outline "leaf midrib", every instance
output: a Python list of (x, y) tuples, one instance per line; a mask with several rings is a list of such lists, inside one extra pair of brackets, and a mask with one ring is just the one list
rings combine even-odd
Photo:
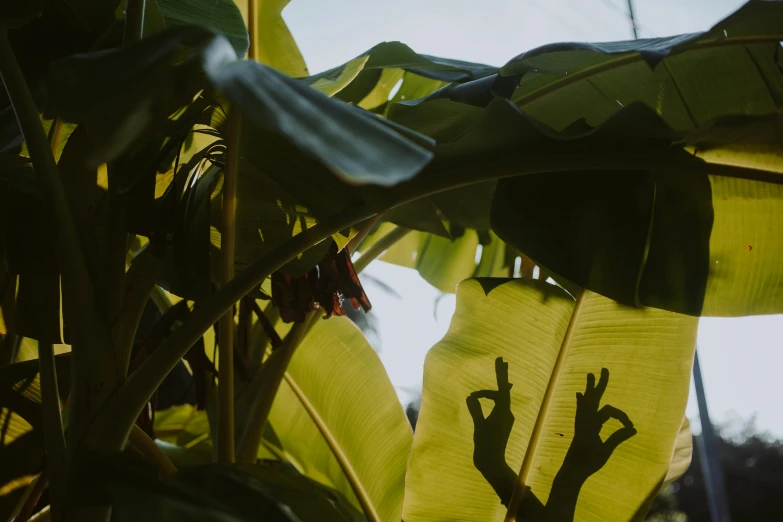
[(369, 522), (382, 522), (371, 499), (349, 459), (342, 449), (339, 443), (332, 434), (326, 423), (321, 417), (317, 410), (309, 400), (290, 374), (286, 371), (284, 378), (314, 423), (332, 452), (351, 486)]
[(516, 513), (527, 490), (527, 480), (535, 458), (543, 430), (551, 405), (563, 364), (572, 340), (574, 330), (579, 318), (587, 291), (583, 289), (579, 293), (553, 368), (529, 441), (506, 515), (505, 522), (516, 522)]

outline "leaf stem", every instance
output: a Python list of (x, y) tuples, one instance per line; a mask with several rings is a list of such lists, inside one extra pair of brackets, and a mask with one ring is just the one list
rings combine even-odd
[(127, 0), (126, 5), (123, 44), (126, 47), (141, 40), (143, 36), (143, 27), (146, 4), (146, 0)]
[(353, 264), (355, 272), (358, 274), (363, 270), (373, 261), (380, 256), (393, 245), (413, 230), (398, 226), (368, 248), (366, 252), (362, 253), (358, 260)]
[(61, 407), (57, 381), (57, 377), (53, 347), (52, 343), (39, 342), (38, 344), (44, 435), (44, 441), (47, 472), (50, 479), (49, 485), (53, 518), (57, 522), (62, 520), (64, 495), (66, 485), (65, 478), (65, 443), (61, 412)]
[(258, 446), (263, 436), (264, 429), (273, 405), (278, 390), (283, 380), (290, 362), (296, 349), (309, 330), (310, 327), (319, 315), (319, 310), (307, 314), (303, 322), (295, 324), (284, 340), (283, 345), (272, 353), (265, 363), (270, 365), (269, 372), (265, 374), (258, 396), (258, 403), (253, 405), (252, 411), (253, 417), (247, 428), (240, 444), (239, 453), (239, 461), (244, 462), (254, 462)]
[[(218, 441), (217, 456), (219, 462), (234, 462), (235, 457), (234, 440), (234, 323), (234, 308), (233, 304), (219, 320), (218, 409)], [(234, 277), (236, 200), (236, 190), (238, 170), (241, 120), (241, 114), (234, 108), (230, 117), (227, 156), (227, 163), (224, 173), (221, 219), (221, 288), (225, 288)]]
[(370, 218), (369, 218), (358, 225), (359, 228), (357, 233), (345, 246), (349, 254), (355, 252), (362, 242), (377, 223), (381, 220), (382, 215), (380, 213)]
[(258, 37), (257, 39), (258, 27), (258, 0), (248, 0), (248, 16), (247, 25), (249, 38), (248, 59), (253, 60), (257, 60), (257, 45)]
[(163, 479), (174, 475), (177, 471), (176, 467), (169, 458), (155, 443), (138, 425), (134, 424), (129, 435), (129, 440), (130, 444), (155, 466), (159, 476)]

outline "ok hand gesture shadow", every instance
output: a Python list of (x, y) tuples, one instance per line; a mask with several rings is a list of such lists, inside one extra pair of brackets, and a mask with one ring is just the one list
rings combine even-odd
[[(510, 391), (513, 385), (508, 382), (508, 363), (504, 362), (502, 356), (495, 359), (495, 368), (498, 390), (481, 390), (471, 393), (465, 401), (474, 424), (474, 444), (473, 461), (475, 466), (495, 491), (504, 505), (508, 505), (517, 475), (507, 464), (505, 458), (506, 447), (515, 419), (510, 408)], [(495, 403), (490, 414), (485, 419), (479, 398), (490, 399)]]
[[(577, 405), (576, 412), (574, 437), (566, 458), (567, 463), (578, 466), (586, 478), (601, 469), (607, 462), (616, 448), (637, 433), (632, 422), (626, 413), (610, 405), (605, 405), (599, 409), (599, 404), (608, 384), (609, 372), (605, 367), (601, 372), (600, 378), (596, 386), (594, 374), (588, 374), (585, 392), (576, 394)], [(604, 442), (599, 435), (603, 426), (611, 417), (622, 423), (623, 427), (614, 432)]]
[[(617, 447), (637, 433), (626, 413), (610, 405), (605, 405), (599, 408), (601, 399), (608, 385), (609, 371), (603, 368), (597, 385), (593, 374), (588, 374), (585, 392), (576, 394), (577, 403), (573, 438), (562, 465), (553, 482), (549, 498), (545, 507), (528, 488), (517, 511), (517, 520), (536, 522), (572, 522), (580, 490), (587, 479), (605, 465)], [(517, 473), (506, 463), (505, 454), (515, 419), (510, 409), (510, 391), (513, 385), (508, 382), (508, 365), (500, 356), (494, 361), (498, 390), (481, 390), (471, 393), (465, 401), (474, 424), (474, 444), (473, 461), (475, 466), (494, 490), (504, 505), (508, 507), (517, 479)], [(604, 440), (600, 436), (601, 428), (611, 418), (617, 419), (623, 426)], [(481, 398), (492, 400), (495, 404), (489, 415), (485, 417), (480, 402)]]
[[(573, 521), (579, 493), (586, 480), (605, 465), (617, 447), (638, 433), (626, 413), (610, 405), (605, 405), (599, 409), (601, 399), (608, 384), (609, 372), (605, 367), (596, 386), (594, 374), (588, 374), (585, 392), (576, 394), (577, 404), (573, 439), (565, 457), (564, 461), (553, 482), (551, 493), (546, 505), (547, 520), (553, 522), (568, 522)], [(623, 426), (603, 441), (600, 435), (603, 424), (613, 417), (621, 422)]]

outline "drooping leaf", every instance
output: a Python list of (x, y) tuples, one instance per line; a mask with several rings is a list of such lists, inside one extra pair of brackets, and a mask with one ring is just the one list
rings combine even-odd
[[(406, 461), (411, 441), (411, 430), (395, 392), (377, 355), (357, 327), (344, 317), (333, 317), (327, 320), (319, 320), (300, 344), (291, 362), (285, 379), (277, 394), (269, 419), (278, 437), (281, 451), (303, 474), (341, 493), (360, 510), (371, 509), (379, 521), (398, 522), (401, 514)], [(363, 491), (364, 505), (357, 498), (356, 489)]]
[(284, 138), (306, 154), (314, 158), (341, 179), (351, 183), (389, 185), (411, 178), (430, 161), (432, 154), (399, 134), (367, 112), (338, 101), (330, 99), (305, 85), (293, 80), (262, 64), (248, 61), (236, 61), (207, 70), (213, 84), (243, 111), (244, 116), (257, 128), (267, 133)]
[[(457, 292), (457, 309), (447, 335), (427, 354), (422, 403), (408, 467), (404, 521), (473, 520), (504, 520), (506, 509), (521, 469), (524, 484), (531, 488), (523, 498), (519, 518), (586, 521), (641, 520), (668, 472), (686, 406), (697, 324), (697, 319), (658, 310), (628, 308), (588, 291), (576, 302), (559, 288), (540, 282), (477, 279), (461, 282)], [(557, 510), (575, 505), (575, 516)]]

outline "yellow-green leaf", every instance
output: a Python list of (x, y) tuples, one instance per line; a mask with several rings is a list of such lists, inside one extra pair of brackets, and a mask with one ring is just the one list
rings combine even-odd
[(286, 457), (305, 475), (340, 492), (362, 511), (371, 513), (375, 521), (398, 522), (401, 517), (405, 471), (412, 435), (406, 416), (380, 360), (359, 329), (345, 317), (333, 317), (327, 320), (318, 320), (297, 349), (274, 403), (269, 419)]
[[(397, 265), (416, 269), (425, 280), (442, 292), (453, 293), (461, 280), (471, 277), (501, 277), (509, 272), (505, 267), (505, 244), (493, 233), (489, 233), (490, 242), (479, 249), (479, 238), (476, 230), (466, 230), (463, 235), (453, 240), (433, 234), (419, 231), (410, 232), (386, 251), (379, 259)], [(392, 223), (385, 223), (362, 244), (360, 251), (364, 252), (377, 241), (396, 228)]]
[(783, 185), (718, 176), (710, 176), (714, 217), (709, 243), (709, 270), (702, 314), (706, 316), (737, 316), (781, 313), (783, 309), (783, 259), (780, 254), (783, 250), (783, 237), (780, 232), (783, 228)]
[(686, 416), (683, 421), (677, 437), (670, 465), (662, 487), (664, 488), (676, 480), (686, 472), (691, 463), (693, 451), (693, 438), (689, 422)]
[[(506, 515), (506, 506), (519, 478), (530, 489), (523, 501), (524, 514), (541, 521), (541, 512), (575, 503), (575, 517), (556, 513), (552, 520), (596, 521), (617, 520), (640, 521), (667, 474), (686, 406), (698, 319), (659, 310), (626, 307), (591, 292), (584, 292), (577, 303), (561, 289), (538, 281), (471, 279), (458, 285), (456, 311), (447, 335), (429, 352), (425, 364), (423, 396), (406, 482), (404, 521), (501, 521)], [(511, 389), (507, 399), (498, 391)], [(559, 475), (570, 447), (568, 462)], [(479, 448), (474, 455), (474, 435)], [(595, 391), (605, 386), (603, 396)], [(558, 488), (552, 488), (557, 474)]]
[[(306, 64), (293, 36), (287, 26), (282, 16), (282, 12), (291, 0), (255, 0), (256, 11), (255, 30), (255, 37), (251, 35), (251, 45), (255, 44), (256, 50), (256, 56), (259, 61), (277, 69), (290, 76), (297, 77), (303, 77), (308, 75)], [(248, 28), (254, 26), (249, 19), (249, 3), (254, 0), (235, 0), (237, 5)]]

